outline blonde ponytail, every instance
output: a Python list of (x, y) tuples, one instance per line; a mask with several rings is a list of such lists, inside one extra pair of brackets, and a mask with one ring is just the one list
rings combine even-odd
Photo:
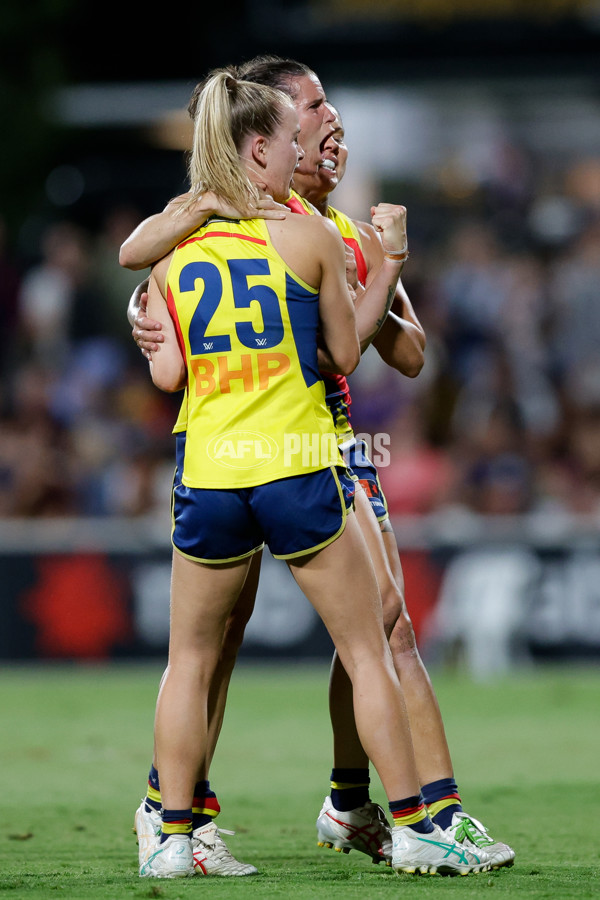
[(182, 208), (186, 208), (206, 191), (212, 191), (234, 207), (244, 209), (258, 200), (258, 190), (249, 178), (240, 160), (239, 152), (246, 135), (253, 134), (270, 137), (281, 123), (283, 107), (291, 102), (289, 98), (278, 90), (262, 85), (238, 79), (234, 69), (220, 69), (211, 73), (206, 80), (195, 88), (189, 107), (194, 123), (193, 147), (188, 159), (188, 173), (190, 185), (190, 197)]

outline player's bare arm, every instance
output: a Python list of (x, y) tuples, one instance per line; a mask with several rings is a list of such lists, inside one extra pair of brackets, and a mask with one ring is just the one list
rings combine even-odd
[(321, 371), (347, 374), (357, 366), (360, 356), (354, 306), (347, 283), (345, 246), (337, 228), (333, 223), (321, 216), (302, 216), (288, 212), (286, 222), (269, 222), (268, 229), (275, 248), (294, 272), (307, 284), (319, 289), (319, 305), (321, 324), (318, 364)]
[(391, 309), (380, 331), (372, 343), (384, 362), (404, 375), (413, 378), (419, 374), (424, 364), (425, 359), (426, 335), (401, 281), (399, 279)]
[(392, 308), (381, 331), (373, 343), (384, 362), (408, 377), (416, 377), (422, 369), (425, 360), (424, 353), (426, 345), (426, 337), (425, 332), (416, 314), (405, 289), (399, 280)]
[(422, 327), (395, 313), (393, 308), (388, 314), (382, 327), (374, 340), (373, 345), (385, 363), (407, 377), (414, 378), (419, 374), (424, 364), (424, 357), (425, 339)]
[(161, 322), (149, 318), (147, 313), (148, 291), (149, 277), (136, 286), (130, 298), (127, 311), (127, 316), (132, 328), (132, 336), (144, 356), (149, 359), (152, 352), (158, 349), (159, 344), (164, 341)]
[(381, 203), (376, 207), (371, 207), (372, 224), (357, 222), (368, 272), (367, 283), (363, 292), (358, 288), (356, 304), (357, 325), (362, 353), (369, 346), (381, 329), (394, 301), (398, 281), (407, 252), (406, 219), (406, 210), (403, 206)]
[(172, 199), (161, 212), (144, 219), (121, 245), (119, 256), (119, 265), (134, 270), (140, 270), (148, 267), (171, 251), (175, 245), (206, 221), (210, 214), (207, 204), (202, 202), (204, 198), (188, 207), (184, 211), (184, 206), (190, 195), (184, 194)]
[(130, 298), (127, 310), (127, 317), (130, 324), (134, 329), (141, 307), (146, 312), (149, 277), (136, 286)]
[(160, 389), (167, 392), (173, 392), (183, 389), (187, 379), (187, 371), (185, 362), (178, 343), (174, 324), (169, 312), (162, 288), (164, 284), (170, 260), (170, 255), (158, 263), (153, 269), (149, 279), (148, 290), (148, 311), (150, 316), (160, 322), (162, 326), (163, 341), (157, 349), (148, 355), (150, 366), (150, 374), (155, 385)]
[(214, 193), (209, 191), (191, 204), (186, 205), (191, 195), (183, 194), (170, 201), (162, 212), (153, 215), (143, 220), (121, 246), (119, 257), (120, 265), (133, 270), (140, 270), (148, 267), (171, 251), (178, 243), (202, 225), (213, 215), (220, 215), (231, 218), (265, 218), (282, 219), (285, 214), (285, 208), (276, 202), (268, 195), (263, 196), (253, 205), (244, 210), (233, 208)]
[[(355, 221), (361, 237), (362, 246), (368, 271), (366, 291), (373, 290), (373, 284), (379, 291), (390, 290), (395, 285), (390, 309), (372, 341), (384, 362), (409, 377), (417, 377), (424, 363), (425, 333), (400, 279), (404, 259), (394, 259), (395, 255), (406, 258), (408, 250), (406, 234), (406, 212), (403, 207), (395, 207), (400, 231), (395, 233), (396, 249), (390, 253), (392, 258), (386, 258), (391, 249), (389, 241), (384, 245), (381, 234), (371, 224)], [(390, 204), (379, 204), (384, 212), (390, 208)]]
[(320, 328), (323, 345), (319, 352), (319, 364), (323, 363), (325, 367), (322, 371), (331, 371), (346, 375), (350, 374), (358, 365), (361, 353), (354, 304), (348, 288), (346, 273), (346, 262), (345, 245), (338, 230), (334, 224), (323, 218), (310, 218), (321, 226), (323, 234), (318, 243), (321, 269), (320, 304)]

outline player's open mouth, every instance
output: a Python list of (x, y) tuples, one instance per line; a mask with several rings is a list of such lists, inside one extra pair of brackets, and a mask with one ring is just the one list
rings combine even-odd
[(321, 141), (320, 146), (321, 159), (318, 165), (319, 169), (323, 168), (331, 173), (335, 173), (337, 169), (337, 159), (335, 154), (331, 152), (327, 145), (334, 132), (330, 131), (325, 138)]

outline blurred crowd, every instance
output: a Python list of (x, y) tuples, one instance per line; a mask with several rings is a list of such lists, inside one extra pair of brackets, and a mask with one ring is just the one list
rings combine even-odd
[[(451, 510), (506, 515), (526, 513), (600, 515), (600, 160), (564, 165), (549, 178), (533, 164), (508, 167), (496, 177), (478, 184), (467, 202), (458, 189), (441, 199), (433, 184), (429, 198), (421, 191), (414, 203), (437, 213), (427, 216), (411, 209), (409, 217), (410, 255), (402, 280), (427, 333), (426, 365), (416, 380), (406, 379), (385, 366), (371, 347), (351, 381), (355, 432), (390, 435), (390, 463), (380, 471), (391, 514), (420, 514)], [(130, 294), (144, 273), (130, 273), (118, 266), (118, 247), (142, 216), (137, 209), (116, 205), (94, 229), (64, 217), (46, 223), (28, 244), (29, 256), (11, 248), (0, 223), (0, 317), (3, 339), (0, 404), (0, 517), (137, 516), (166, 508), (173, 468), (172, 428), (181, 396), (163, 395), (150, 384), (146, 363), (133, 342), (125, 313)]]
[(490, 175), (470, 188), (467, 204), (457, 181), (451, 182), (451, 201), (433, 184), (425, 217), (417, 209), (409, 209), (410, 256), (402, 279), (427, 334), (426, 364), (418, 378), (411, 382), (384, 368), (372, 348), (352, 377), (355, 430), (387, 432), (391, 435), (391, 464), (379, 471), (391, 513), (413, 515), (443, 511), (447, 513), (584, 515), (600, 521), (600, 159), (546, 165), (509, 146)]
[(148, 380), (147, 365), (133, 341), (125, 313), (130, 295), (145, 274), (126, 271), (118, 265), (118, 247), (142, 217), (134, 208), (114, 206), (96, 231), (63, 217), (44, 226), (36, 241), (37, 251), (26, 264), (8, 254), (5, 240), (0, 239), (1, 322), (5, 345), (2, 357), (0, 436), (0, 516), (136, 516), (167, 507), (173, 468), (172, 428), (180, 397), (159, 393)]

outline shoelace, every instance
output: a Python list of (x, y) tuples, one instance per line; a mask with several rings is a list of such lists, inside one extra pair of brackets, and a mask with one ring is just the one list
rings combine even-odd
[(214, 844), (208, 844), (198, 837), (193, 841), (201, 844), (205, 851), (209, 851), (212, 862), (223, 863), (227, 863), (231, 871), (237, 871), (242, 873), (248, 868), (246, 864), (242, 863), (236, 859), (222, 840), (218, 841), (218, 832)]
[(494, 842), (481, 822), (469, 816), (460, 816), (460, 823), (454, 831), (455, 839), (459, 843), (466, 837), (479, 848), (493, 845)]
[[(220, 860), (227, 859), (235, 859), (221, 836), (221, 832), (228, 835), (234, 835), (236, 831), (216, 828), (213, 834), (214, 838), (211, 843), (196, 835), (193, 840), (201, 844)], [(237, 860), (234, 861), (239, 864)]]

